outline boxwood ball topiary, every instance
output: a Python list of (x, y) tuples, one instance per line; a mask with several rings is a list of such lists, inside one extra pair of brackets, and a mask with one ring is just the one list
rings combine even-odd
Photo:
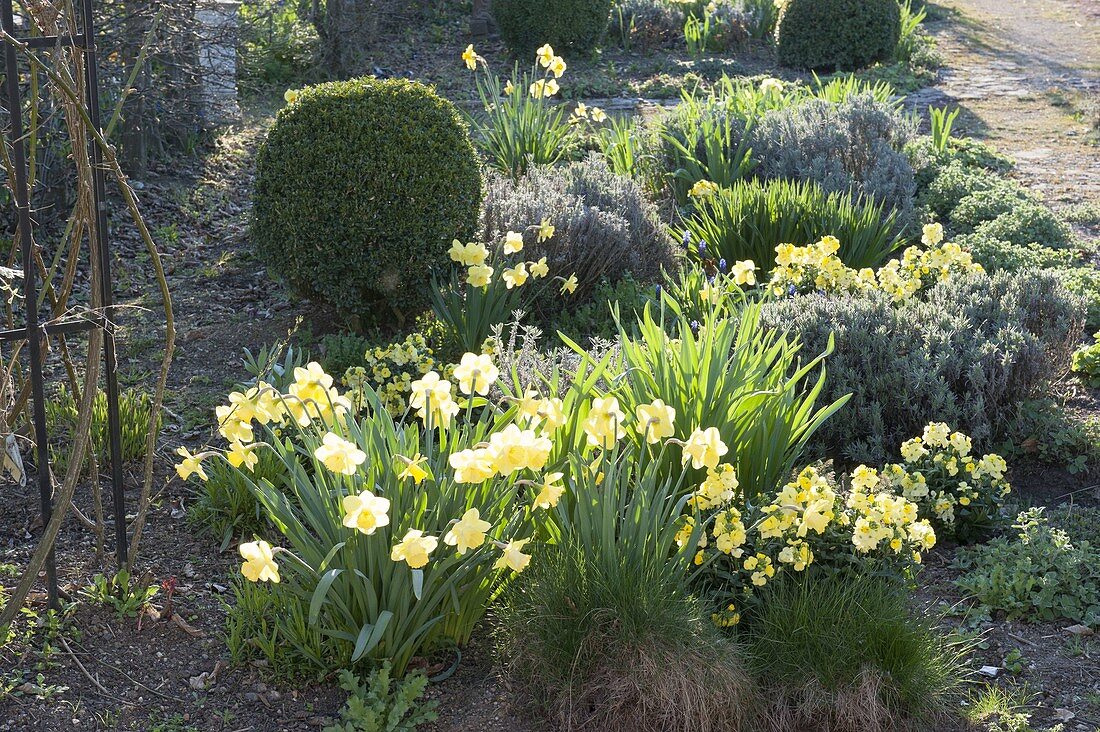
[(480, 168), (466, 128), (454, 106), (427, 86), (411, 81), (363, 78), (317, 85), (301, 91), (298, 98), (280, 112), (258, 155), (252, 236), (258, 253), (272, 271), (300, 293), (329, 303), (343, 311), (376, 319), (387, 314), (410, 315), (429, 305), (429, 271), (448, 262), (447, 251), (453, 238), (467, 240), (475, 231), (481, 196)]
[(894, 57), (901, 30), (901, 15), (898, 0), (787, 0), (777, 27), (778, 59), (782, 65), (799, 68), (833, 70), (854, 70)]
[(492, 0), (492, 13), (503, 40), (514, 53), (526, 57), (545, 43), (551, 44), (557, 52), (591, 50), (602, 40), (610, 20), (612, 0)]

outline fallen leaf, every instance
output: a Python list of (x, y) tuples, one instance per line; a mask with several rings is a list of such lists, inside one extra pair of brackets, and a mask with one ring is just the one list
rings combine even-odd
[(1065, 628), (1065, 631), (1077, 636), (1090, 636), (1094, 634), (1093, 628), (1080, 624), (1076, 624)]

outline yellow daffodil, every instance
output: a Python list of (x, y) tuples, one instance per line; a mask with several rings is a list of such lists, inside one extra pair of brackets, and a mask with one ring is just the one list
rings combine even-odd
[(368, 490), (361, 493), (345, 496), (341, 501), (344, 512), (342, 524), (346, 527), (355, 529), (366, 535), (371, 535), (379, 528), (389, 524), (388, 512), (390, 505), (390, 501), (383, 497), (377, 496)]
[(434, 551), (438, 544), (438, 540), (431, 536), (424, 536), (422, 530), (410, 529), (399, 543), (392, 548), (391, 555), (391, 560), (395, 562), (405, 561), (411, 569), (418, 569), (423, 567), (427, 564), (430, 553)]
[(735, 263), (731, 269), (731, 273), (737, 285), (747, 285), (751, 286), (756, 284), (755, 270), (758, 269), (752, 260), (743, 260)]
[(479, 484), (493, 477), (497, 472), (487, 448), (476, 448), (457, 452), (451, 454), (448, 459), (449, 464), (455, 470), (454, 481), (461, 484)]
[(478, 57), (472, 44), (469, 44), (461, 55), (461, 57), (470, 71), (476, 70)]
[(252, 582), (258, 582), (269, 581), (275, 584), (280, 583), (279, 569), (277, 564), (274, 560), (274, 550), (268, 542), (261, 540), (255, 542), (241, 543), (238, 548), (240, 554), (244, 560), (241, 570), (243, 575)]
[(202, 455), (194, 455), (185, 447), (180, 446), (175, 453), (183, 458), (180, 463), (175, 466), (177, 473), (181, 479), (186, 480), (193, 474), (197, 475), (203, 481), (207, 481), (208, 477), (202, 466)]
[(577, 104), (573, 112), (574, 115), (579, 118), (587, 118), (588, 112), (588, 107), (582, 102)]
[(607, 118), (607, 114), (601, 108), (597, 107), (592, 107), (590, 111), (590, 117), (593, 122), (600, 123), (604, 122)]
[(561, 293), (564, 294), (568, 293), (571, 294), (575, 292), (579, 284), (575, 273), (564, 280), (561, 289)]
[(554, 60), (555, 56), (554, 50), (550, 44), (545, 44), (536, 51), (537, 59), (543, 68), (548, 68)]
[(607, 450), (611, 449), (619, 439), (625, 436), (626, 432), (623, 426), (625, 416), (619, 407), (616, 397), (594, 398), (583, 426), (589, 444)]
[(355, 474), (357, 467), (366, 461), (366, 454), (353, 443), (332, 432), (327, 432), (323, 438), (322, 443), (315, 451), (314, 455), (326, 468), (335, 473), (347, 475)]
[(565, 491), (565, 486), (559, 483), (563, 477), (563, 473), (558, 472), (554, 472), (546, 475), (541, 483), (539, 492), (534, 499), (533, 504), (536, 508), (549, 509), (557, 505), (561, 497)]
[(230, 465), (236, 468), (243, 467), (250, 472), (253, 471), (259, 460), (258, 456), (255, 452), (255, 446), (245, 445), (239, 442), (235, 442), (230, 445), (230, 449), (226, 452), (226, 458)]
[(676, 413), (674, 408), (665, 404), (662, 400), (658, 399), (649, 404), (639, 405), (636, 409), (637, 424), (636, 429), (645, 439), (648, 443), (653, 444), (659, 442), (663, 439), (674, 434), (674, 422)]
[(515, 87), (512, 81), (508, 80), (505, 85), (503, 90), (505, 95), (510, 96), (514, 93)]
[(783, 84), (780, 80), (769, 77), (762, 80), (759, 87), (759, 91), (764, 95), (769, 95), (778, 92), (782, 92)]
[(525, 263), (521, 262), (514, 267), (504, 269), (502, 273), (502, 277), (506, 284), (506, 288), (510, 289), (521, 286), (527, 282), (528, 274)]
[(721, 457), (728, 453), (728, 447), (721, 439), (719, 431), (714, 426), (704, 430), (698, 429), (692, 432), (683, 448), (683, 458), (682, 462), (686, 464), (690, 460), (693, 468), (698, 469), (705, 467), (713, 469), (717, 467)]
[(289, 104), (293, 104), (298, 100), (300, 96), (300, 92), (296, 90), (291, 89), (287, 89), (284, 93), (284, 100)]
[(488, 286), (494, 272), (494, 268), (488, 265), (481, 264), (469, 267), (467, 271), (467, 282), (470, 286), (483, 288)]
[(552, 225), (549, 218), (544, 218), (537, 227), (537, 241), (541, 243), (549, 240), (554, 236), (556, 229), (554, 225)]
[(451, 260), (468, 267), (482, 265), (485, 261), (488, 255), (488, 251), (486, 247), (480, 243), (472, 242), (463, 245), (458, 239), (452, 241), (452, 245), (448, 252)]
[(517, 253), (523, 249), (524, 242), (522, 233), (510, 231), (506, 235), (503, 250), (506, 255)]
[(561, 78), (567, 68), (567, 65), (563, 58), (559, 56), (554, 56), (547, 68), (557, 78)]
[(467, 394), (476, 393), (483, 396), (487, 395), (492, 385), (499, 378), (499, 370), (488, 355), (467, 353), (462, 356), (459, 364), (454, 368), (453, 377), (458, 381), (460, 392)]
[(537, 279), (548, 276), (549, 270), (546, 257), (542, 257), (536, 262), (528, 262), (528, 267), (531, 275)]
[(445, 545), (455, 546), (459, 555), (463, 555), (470, 549), (480, 547), (485, 541), (487, 532), (491, 527), (490, 523), (481, 519), (478, 508), (471, 508), (465, 512), (461, 518), (454, 524), (444, 537)]
[(423, 467), (428, 459), (417, 452), (412, 458), (407, 458), (399, 456), (401, 462), (405, 463), (404, 467), (398, 475), (399, 480), (408, 478), (413, 480), (414, 484), (419, 486), (422, 482), (430, 473)]
[(531, 540), (529, 538), (516, 541), (510, 541), (502, 550), (502, 557), (495, 562), (494, 568), (498, 569), (509, 568), (518, 573), (522, 572), (528, 565), (531, 559), (530, 555), (524, 554), (521, 550)]

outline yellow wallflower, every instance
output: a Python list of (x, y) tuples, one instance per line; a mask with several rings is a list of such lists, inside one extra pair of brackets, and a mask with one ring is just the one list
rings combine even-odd
[(405, 561), (411, 569), (418, 569), (423, 567), (427, 564), (429, 555), (438, 546), (438, 540), (431, 536), (424, 536), (422, 530), (410, 529), (399, 543), (394, 546), (391, 551), (391, 560), (395, 562)]
[(350, 475), (355, 474), (357, 467), (366, 461), (366, 453), (359, 449), (357, 445), (332, 432), (327, 432), (323, 438), (322, 443), (314, 452), (314, 456), (324, 464), (326, 468), (335, 473)]
[(711, 197), (720, 191), (720, 187), (715, 183), (709, 180), (700, 180), (695, 183), (689, 191), (689, 197), (700, 199)]
[(464, 555), (468, 549), (480, 547), (485, 541), (487, 531), (491, 528), (491, 524), (481, 519), (478, 508), (471, 508), (465, 512), (461, 518), (456, 522), (444, 537), (445, 545), (455, 546), (459, 555)]
[(379, 528), (389, 524), (388, 512), (390, 505), (390, 501), (383, 497), (377, 496), (368, 490), (356, 495), (347, 495), (342, 500), (342, 506), (345, 513), (341, 523), (346, 527), (355, 529), (366, 535), (371, 535)]
[(241, 570), (243, 575), (250, 581), (255, 582), (269, 581), (275, 584), (280, 583), (279, 569), (277, 564), (274, 560), (274, 550), (268, 542), (260, 540), (255, 542), (241, 543), (238, 548), (240, 554), (244, 560)]
[(924, 225), (922, 233), (922, 243), (926, 246), (932, 247), (942, 243), (944, 236), (944, 232), (942, 224), (938, 223)]

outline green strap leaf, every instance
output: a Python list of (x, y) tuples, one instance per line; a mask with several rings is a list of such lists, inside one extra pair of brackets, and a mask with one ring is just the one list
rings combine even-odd
[(314, 625), (317, 621), (321, 607), (327, 596), (332, 584), (342, 571), (341, 569), (332, 569), (324, 573), (313, 593), (309, 608), (309, 624)]
[(372, 624), (368, 623), (363, 625), (358, 635), (351, 659), (352, 664), (357, 661), (376, 647), (380, 641), (393, 616), (392, 612), (387, 610), (380, 613), (376, 623)]

